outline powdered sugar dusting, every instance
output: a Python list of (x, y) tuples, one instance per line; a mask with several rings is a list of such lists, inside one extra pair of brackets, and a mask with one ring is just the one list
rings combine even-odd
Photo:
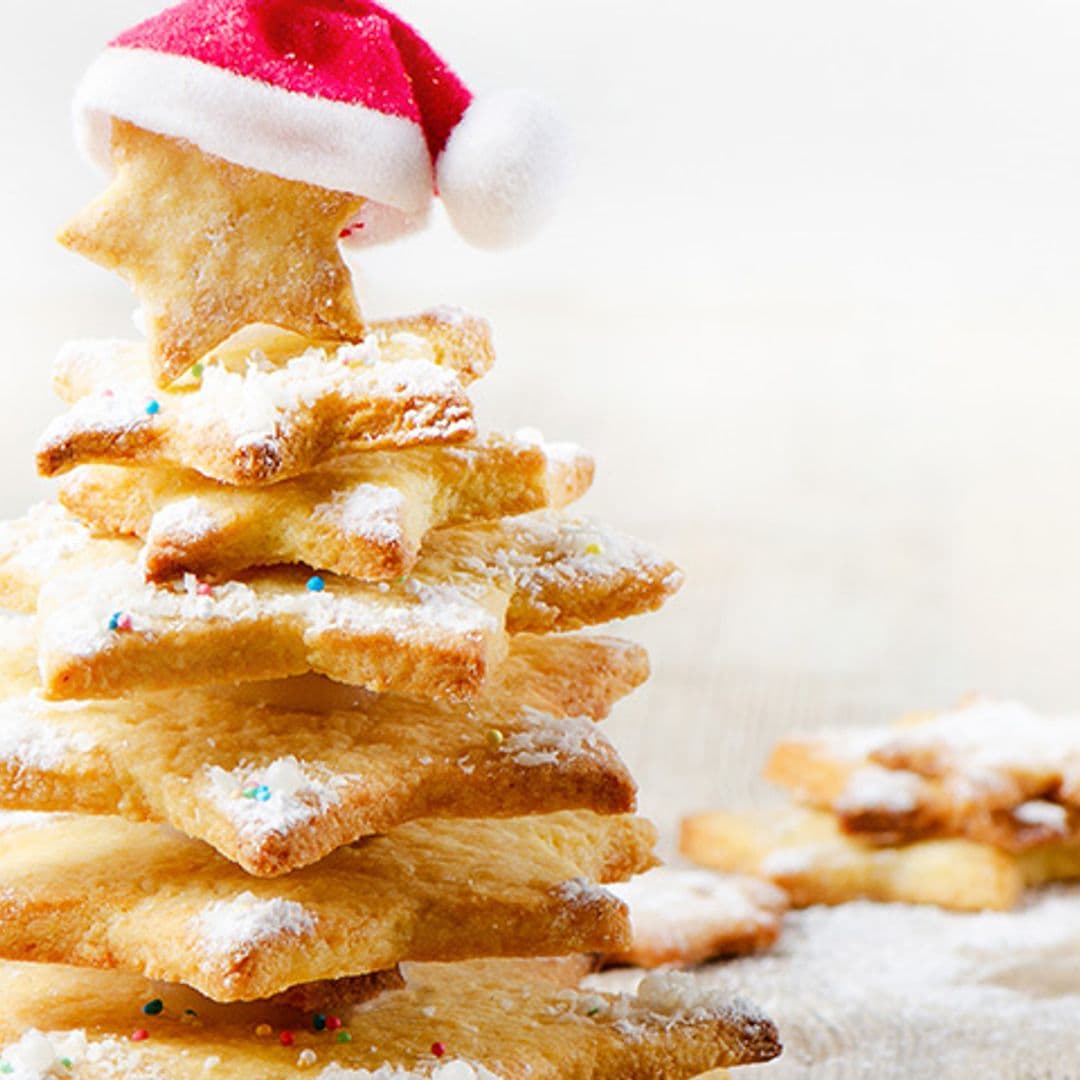
[[(1075, 1075), (1077, 1017), (1080, 1013), (1080, 888), (1070, 886), (1041, 891), (1009, 913), (957, 914), (932, 907), (858, 902), (831, 908), (817, 907), (789, 914), (779, 949), (756, 957), (719, 964), (697, 973), (697, 982), (720, 993), (748, 993), (778, 1023), (786, 1053), (763, 1074), (785, 1079), (812, 1076), (871, 1076), (878, 1080), (967, 1080), (972, 1077)], [(590, 986), (605, 989), (633, 984), (634, 974), (615, 972), (588, 980)], [(1030, 1064), (1031, 1047), (1038, 1046), (1041, 1070)]]
[(363, 483), (339, 493), (332, 502), (316, 509), (315, 517), (325, 517), (336, 525), (347, 536), (387, 545), (401, 542), (404, 536), (405, 495), (399, 490), (386, 484)]
[(340, 799), (340, 791), (346, 782), (345, 777), (318, 777), (312, 768), (291, 756), (278, 759), (263, 768), (241, 766), (228, 771), (217, 766), (206, 767), (206, 779), (213, 803), (235, 825), (243, 839), (255, 842), (272, 835), (285, 835), (326, 813)]
[(941, 714), (923, 723), (892, 731), (890, 737), (878, 752), (885, 754), (933, 754), (960, 772), (970, 774), (987, 771), (1016, 769), (1053, 770), (1059, 768), (1066, 756), (1080, 754), (1080, 719), (1043, 716), (1018, 703), (980, 701), (962, 709)]
[(627, 882), (608, 885), (606, 889), (628, 906), (635, 938), (647, 939), (652, 947), (675, 953), (682, 951), (699, 935), (722, 925), (733, 929), (773, 926), (778, 913), (787, 907), (785, 893), (768, 883), (754, 878), (716, 873), (704, 870), (657, 867)]
[(69, 755), (89, 752), (97, 743), (89, 733), (69, 730), (50, 721), (71, 707), (60, 703), (45, 704), (37, 694), (26, 694), (0, 701), (0, 759), (20, 772), (26, 770), (45, 771), (59, 767)]
[(511, 757), (516, 765), (526, 767), (551, 765), (588, 754), (595, 754), (603, 744), (594, 725), (590, 720), (576, 718), (561, 720), (531, 709), (523, 709), (521, 715), (522, 722), (529, 724), (529, 729), (509, 735), (499, 747), (502, 753)]
[[(403, 587), (405, 596), (352, 582), (330, 582), (323, 593), (311, 592), (292, 579), (269, 577), (248, 583), (232, 581), (205, 592), (190, 574), (180, 583), (160, 587), (145, 582), (134, 561), (98, 565), (90, 572), (52, 582), (42, 591), (41, 610), (47, 613), (41, 641), (50, 652), (76, 656), (92, 656), (111, 647), (116, 639), (108, 624), (113, 613), (122, 612), (131, 620), (129, 632), (150, 637), (174, 627), (178, 629), (199, 622), (249, 623), (266, 619), (297, 619), (305, 636), (340, 630), (359, 634), (383, 632), (399, 636), (427, 638), (443, 633), (486, 633), (499, 627), (494, 613), (472, 599), (465, 586), (428, 585), (413, 581)], [(72, 604), (72, 596), (80, 596), (80, 603)]]
[[(404, 359), (384, 364), (378, 344), (373, 339), (358, 346), (345, 346), (329, 356), (323, 349), (310, 349), (279, 367), (267, 367), (254, 359), (243, 373), (212, 365), (206, 369), (200, 389), (178, 400), (180, 423), (225, 427), (238, 447), (257, 445), (273, 437), (296, 416), (314, 408), (332, 396), (356, 401), (374, 397), (428, 397), (454, 393), (460, 385), (454, 373), (425, 359)], [(428, 349), (428, 342), (418, 339)]]
[(91, 542), (91, 536), (87, 528), (56, 504), (40, 504), (33, 507), (23, 519), (0, 524), (0, 551), (7, 566), (38, 580), (55, 572), (64, 561), (85, 551)]
[(640, 980), (635, 994), (607, 995), (582, 991), (565, 991), (562, 996), (574, 1013), (603, 1022), (612, 1022), (627, 1037), (641, 1036), (648, 1027), (667, 1027), (689, 1022), (725, 1021), (736, 1027), (770, 1023), (760, 1009), (743, 998), (713, 989), (696, 979), (692, 973), (667, 971), (651, 973)]
[(260, 899), (248, 891), (232, 899), (215, 901), (192, 921), (192, 928), (198, 936), (200, 946), (205, 952), (208, 965), (239, 955), (247, 955), (256, 945), (278, 939), (310, 937), (316, 931), (316, 918), (299, 903), (278, 898)]
[(190, 497), (162, 507), (153, 516), (147, 538), (148, 544), (176, 543), (186, 545), (197, 544), (218, 531), (220, 523), (205, 502), (197, 497)]
[(550, 442), (545, 439), (543, 433), (537, 428), (523, 428), (514, 433), (514, 438), (517, 442), (540, 449), (552, 464), (570, 467), (577, 466), (588, 460), (588, 456), (582, 447), (572, 442)]
[(850, 776), (844, 790), (836, 800), (835, 809), (838, 814), (856, 814), (874, 810), (897, 814), (913, 813), (922, 803), (925, 784), (924, 780), (915, 774), (902, 770), (890, 770), (871, 765), (857, 769)]

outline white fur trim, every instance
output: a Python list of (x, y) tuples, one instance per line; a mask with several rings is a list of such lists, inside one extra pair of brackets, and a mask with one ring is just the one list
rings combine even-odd
[(473, 245), (486, 248), (501, 248), (528, 240), (545, 223), (567, 179), (571, 157), (569, 139), (560, 118), (544, 100), (522, 91), (505, 91), (475, 100), (453, 132), (437, 165), (438, 191), (457, 230)]
[(360, 106), (309, 97), (236, 75), (194, 59), (146, 50), (114, 47), (97, 57), (75, 95), (76, 136), (90, 159), (110, 168), (110, 117), (116, 117), (157, 133), (191, 141), (207, 153), (256, 170), (334, 190), (351, 192), (411, 215), (422, 216), (432, 199), (434, 183), (430, 153), (419, 125)]
[(342, 237), (341, 244), (347, 251), (391, 242), (428, 227), (430, 218), (431, 202), (419, 215), (408, 215), (392, 207), (367, 200)]

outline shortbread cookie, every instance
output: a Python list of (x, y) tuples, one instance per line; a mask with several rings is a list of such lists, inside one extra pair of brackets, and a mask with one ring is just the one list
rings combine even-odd
[(109, 189), (62, 232), (60, 242), (126, 279), (140, 298), (145, 311), (154, 375), (165, 387), (232, 334), (250, 324), (270, 323), (312, 336), (345, 340), (361, 338), (365, 330), (349, 272), (339, 249), (341, 232), (358, 214), (364, 200), (248, 169), (206, 154), (193, 145), (114, 120), (112, 136), (113, 181)]
[[(170, 1080), (250, 1080), (257, 1077), (326, 1080), (540, 1080), (687, 1080), (707, 1070), (769, 1061), (781, 1052), (776, 1028), (755, 1006), (697, 986), (690, 975), (675, 972), (650, 975), (632, 996), (561, 989), (531, 975), (516, 963), (480, 961), (410, 968), (408, 988), (356, 1009), (340, 1011), (341, 1028), (314, 1030), (309, 1017), (261, 1014), (255, 1006), (217, 1005), (180, 988), (163, 987), (132, 976), (43, 965), (0, 964), (0, 1040), (4, 1045), (2, 1059), (21, 1080), (20, 1069), (54, 1070), (79, 1080), (149, 1080), (166, 1075)], [(149, 1001), (162, 1003), (162, 1012), (149, 1018), (141, 1011)]]
[(584, 704), (573, 683), (589, 681), (595, 686), (590, 704), (599, 716), (644, 673), (638, 648), (608, 639), (521, 636), (494, 683), (471, 706), (442, 706), (385, 695), (354, 703), (352, 710), (313, 715), (191, 691), (106, 702), (51, 703), (41, 698), (33, 665), (33, 638), (27, 625), (20, 643), (12, 630), (0, 638), (0, 675), (6, 697), (0, 701), (0, 806), (12, 810), (69, 811), (163, 822), (211, 844), (224, 856), (258, 877), (276, 876), (315, 862), (342, 845), (426, 817), (509, 817), (571, 809), (620, 814), (635, 809), (635, 785), (618, 755), (589, 719), (571, 718), (565, 707)]
[(732, 872), (760, 874), (788, 892), (795, 907), (843, 903), (854, 899), (930, 904), (961, 911), (1013, 908), (1026, 887), (1080, 877), (1080, 844), (1048, 843), (1017, 855), (965, 840), (927, 840), (896, 847), (877, 847), (844, 835), (831, 815), (809, 810), (791, 810), (772, 813), (751, 814), (711, 813), (685, 819), (682, 826), (681, 851), (701, 865)]
[[(38, 448), (38, 469), (44, 476), (58, 475), (79, 464), (160, 465), (187, 468), (224, 483), (256, 486), (299, 476), (328, 461), (354, 452), (468, 441), (477, 431), (464, 383), (485, 373), (492, 361), (489, 329), (480, 319), (427, 316), (372, 326), (362, 345), (310, 345), (290, 337), (287, 349), (277, 331), (253, 330), (223, 352), (220, 363), (207, 363), (198, 374), (170, 391), (159, 390), (146, 372), (145, 349), (120, 342), (87, 342), (70, 344), (58, 359), (54, 384), (61, 396), (75, 401), (72, 408), (48, 427)], [(276, 363), (265, 358), (276, 351), (292, 354)], [(246, 358), (242, 365), (235, 360), (238, 349)]]
[(959, 837), (1014, 852), (1026, 851), (1051, 840), (1080, 839), (1080, 811), (1048, 799), (1027, 799), (1022, 786), (982, 782), (965, 773), (944, 774), (942, 778), (929, 778), (905, 769), (886, 769), (871, 760), (876, 747), (888, 747), (917, 729), (906, 728), (858, 728), (824, 732), (784, 740), (775, 747), (766, 768), (766, 778), (789, 789), (799, 800), (834, 813), (845, 832), (873, 843), (902, 843), (920, 839)]
[(680, 571), (637, 542), (581, 521), (541, 513), (482, 525), (454, 527), (434, 533), (413, 575), (404, 581), (377, 585), (290, 568), (254, 572), (217, 588), (189, 577), (172, 588), (147, 585), (137, 564), (137, 543), (117, 558), (117, 541), (71, 543), (58, 551), (57, 537), (80, 531), (66, 522), (53, 529), (47, 515), (19, 522), (0, 533), (0, 591), (13, 596), (47, 580), (39, 598), (40, 658), (47, 695), (59, 699), (115, 697), (134, 691), (279, 678), (313, 671), (349, 684), (425, 698), (467, 698), (475, 695), (506, 654), (508, 634), (572, 630), (657, 608), (681, 583)]
[(764, 950), (776, 942), (788, 900), (785, 892), (753, 876), (659, 867), (624, 883), (611, 885), (610, 891), (628, 905), (633, 936), (632, 948), (607, 958), (607, 962), (652, 967), (673, 964), (689, 966), (717, 957), (743, 955)]
[(94, 530), (141, 537), (145, 542), (143, 560), (149, 580), (161, 581), (187, 573), (217, 580), (255, 566), (296, 563), (365, 580), (392, 580), (413, 570), (425, 536), (434, 528), (516, 515), (549, 507), (563, 507), (583, 496), (592, 481), (593, 461), (573, 445), (491, 437), (471, 445), (363, 454), (268, 488), (242, 488), (209, 480), (189, 470), (82, 466), (61, 489), (60, 503)]
[(22, 814), (0, 815), (0, 956), (125, 970), (191, 986), (219, 1001), (254, 1000), (277, 994), (294, 985), (382, 971), (404, 961), (444, 961), (486, 956), (548, 956), (563, 953), (616, 951), (629, 945), (624, 905), (588, 882), (620, 880), (651, 867), (654, 829), (641, 819), (578, 812), (508, 820), (423, 821), (339, 850), (316, 865), (271, 882), (253, 878), (203, 844), (162, 828), (110, 818)]

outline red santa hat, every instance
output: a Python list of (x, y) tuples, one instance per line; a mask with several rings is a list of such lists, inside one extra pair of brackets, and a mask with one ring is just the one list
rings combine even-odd
[(256, 170), (363, 197), (369, 201), (350, 235), (361, 242), (374, 242), (422, 224), (437, 193), (461, 235), (479, 247), (503, 247), (528, 238), (543, 222), (564, 173), (567, 151), (561, 127), (545, 103), (520, 91), (477, 99), (416, 31), (380, 5), (362, 0), (186, 0), (120, 35), (92, 65), (76, 94), (76, 121), (81, 143), (93, 161), (110, 166), (110, 121), (114, 116), (151, 131), (192, 142), (207, 153)]

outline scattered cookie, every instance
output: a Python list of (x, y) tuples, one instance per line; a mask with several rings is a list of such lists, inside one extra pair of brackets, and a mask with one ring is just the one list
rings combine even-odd
[(783, 740), (772, 752), (765, 777), (789, 789), (799, 800), (834, 812), (846, 831), (861, 838), (887, 844), (933, 837), (959, 837), (1018, 853), (1051, 841), (1080, 839), (1080, 807), (1071, 800), (1080, 772), (1080, 722), (1040, 716), (1023, 707), (1009, 703), (975, 702), (952, 712), (914, 716), (892, 727), (833, 730)]
[[(682, 972), (649, 975), (634, 995), (613, 995), (562, 988), (515, 961), (478, 961), (459, 964), (410, 966), (407, 990), (386, 995), (360, 1008), (341, 1008), (333, 1030), (314, 1030), (310, 1018), (275, 1015), (264, 1006), (217, 1005), (182, 987), (165, 987), (134, 976), (36, 964), (0, 963), (0, 1041), (5, 1045), (0, 1059), (14, 1069), (32, 1061), (43, 1072), (69, 1061), (76, 1077), (119, 1076), (137, 1078), (166, 1075), (172, 1080), (203, 1080), (207, 1075), (233, 1080), (262, 1076), (332, 1080), (492, 1080), (526, 1075), (536, 1080), (688, 1080), (704, 1071), (768, 1061), (781, 1053), (775, 1026), (746, 1001), (699, 988)], [(161, 1013), (147, 1018), (143, 1010), (148, 1002), (162, 1002)], [(146, 1038), (131, 1039), (134, 1030), (146, 1031)]]
[(282, 179), (206, 155), (191, 143), (167, 137), (115, 120), (112, 134), (113, 182), (109, 189), (62, 232), (60, 242), (129, 281), (145, 310), (155, 378), (166, 387), (234, 333), (250, 324), (271, 323), (314, 337), (359, 341), (365, 331), (349, 272), (339, 250), (340, 233), (357, 215), (364, 201), (355, 196)]
[(548, 956), (559, 953), (616, 951), (628, 945), (629, 932), (623, 905), (588, 882), (620, 880), (651, 867), (654, 830), (640, 819), (578, 812), (507, 820), (423, 821), (339, 850), (315, 865), (271, 882), (253, 878), (203, 844), (158, 827), (98, 816), (0, 814), (0, 957), (115, 968), (192, 986), (220, 1002), (270, 997), (295, 985), (381, 971), (405, 961), (451, 961), (482, 956)]
[(757, 877), (664, 867), (658, 867), (627, 882), (611, 885), (609, 890), (628, 906), (633, 937), (632, 948), (608, 957), (608, 962), (651, 968), (666, 965), (692, 966), (710, 959), (759, 952), (771, 946), (779, 936), (783, 915), (788, 906), (787, 894)]
[(413, 570), (425, 536), (434, 528), (516, 515), (550, 507), (561, 508), (581, 497), (592, 483), (593, 460), (574, 446), (490, 437), (474, 444), (364, 454), (267, 488), (243, 488), (212, 481), (188, 470), (81, 466), (62, 489), (59, 498), (65, 508), (96, 530), (144, 539), (143, 561), (149, 580), (162, 581), (188, 572), (204, 578), (223, 578), (251, 567), (295, 563), (364, 580), (393, 580)]
[(1047, 843), (1014, 856), (991, 846), (960, 839), (926, 840), (895, 847), (879, 847), (844, 835), (832, 814), (793, 808), (771, 813), (710, 813), (687, 818), (682, 824), (681, 849), (684, 855), (702, 865), (730, 872), (759, 874), (788, 892), (794, 907), (844, 903), (856, 899), (936, 905), (959, 911), (1006, 910), (1016, 906), (1027, 887), (1080, 877), (1080, 843)]
[(134, 690), (164, 690), (199, 684), (258, 681), (315, 671), (351, 685), (427, 698), (467, 698), (475, 695), (506, 654), (508, 634), (574, 630), (656, 608), (682, 584), (679, 570), (637, 542), (586, 523), (542, 512), (492, 523), (441, 530), (432, 537), (413, 575), (403, 582), (375, 585), (291, 568), (256, 572), (219, 587), (189, 577), (172, 588), (147, 585), (137, 563), (138, 544), (119, 556), (116, 542), (78, 541), (80, 527), (43, 513), (0, 529), (0, 593), (29, 595), (46, 580), (39, 599), (41, 665), (47, 695), (59, 699), (116, 697)]
[(0, 702), (0, 805), (9, 810), (68, 811), (163, 822), (207, 843), (257, 877), (273, 877), (316, 862), (343, 845), (422, 817), (510, 817), (572, 809), (621, 814), (634, 810), (636, 787), (614, 749), (589, 720), (567, 710), (583, 703), (574, 683), (592, 684), (591, 706), (600, 716), (644, 674), (640, 650), (623, 642), (573, 637), (518, 638), (497, 678), (471, 706), (442, 706), (383, 695), (356, 702), (351, 709), (313, 714), (191, 691), (106, 702), (46, 702), (38, 693), (31, 620), (24, 621), (22, 642), (10, 631), (0, 643), (0, 670), (5, 696)]
[(214, 363), (207, 363), (197, 377), (169, 392), (157, 389), (147, 373), (144, 349), (114, 342), (69, 345), (57, 362), (56, 388), (74, 406), (50, 425), (40, 441), (37, 461), (40, 474), (53, 477), (81, 464), (157, 465), (188, 468), (221, 482), (242, 485), (266, 484), (299, 476), (325, 462), (355, 452), (467, 441), (476, 434), (472, 407), (462, 382), (483, 373), (492, 361), (489, 329), (478, 319), (443, 322), (437, 316), (424, 316), (410, 323), (394, 322), (374, 327), (362, 344), (329, 348), (289, 337), (281, 359), (271, 363), (267, 356), (281, 340), (281, 333), (258, 328), (243, 336)]

